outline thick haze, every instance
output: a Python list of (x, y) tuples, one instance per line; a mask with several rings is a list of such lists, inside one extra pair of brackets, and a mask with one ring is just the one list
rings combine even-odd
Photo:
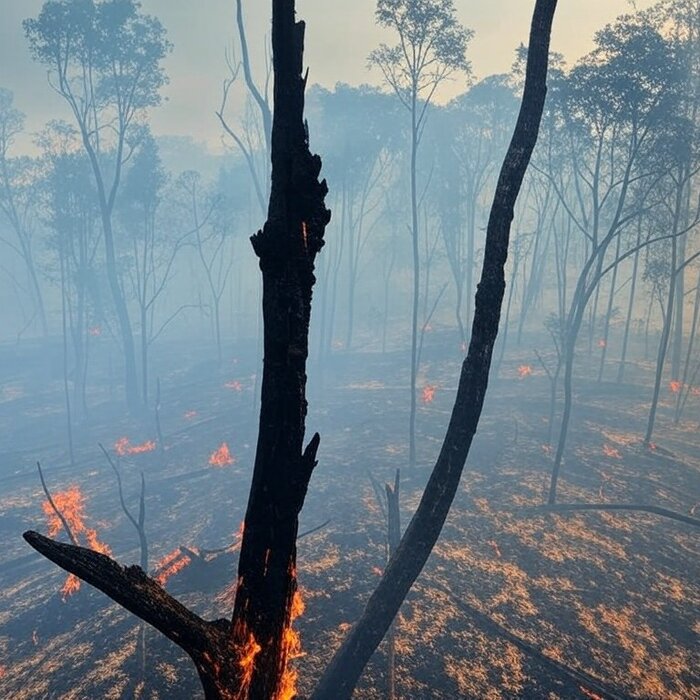
[[(171, 82), (164, 92), (168, 102), (151, 114), (153, 131), (158, 135), (188, 135), (197, 140), (205, 140), (212, 150), (219, 150), (221, 130), (214, 114), (221, 97), (221, 83), (226, 74), (224, 48), (231, 45), (235, 32), (234, 0), (208, 0), (198, 3), (181, 0), (143, 0), (143, 9), (161, 19), (175, 48), (165, 65)], [(392, 41), (374, 22), (375, 0), (301, 0), (298, 4), (299, 15), (308, 22), (306, 62), (311, 67), (310, 80), (331, 88), (337, 81), (353, 84), (378, 83), (378, 75), (368, 72), (366, 65), (367, 54), (382, 40)], [(27, 113), (27, 131), (39, 131), (47, 120), (65, 114), (65, 107), (57, 96), (52, 95), (42, 74), (44, 69), (32, 62), (21, 26), (21, 20), (38, 15), (43, 0), (2, 0), (4, 20), (0, 29), (0, 84), (14, 91), (16, 106)], [(487, 3), (471, 0), (455, 0), (460, 20), (477, 33), (468, 52), (476, 77), (508, 71), (513, 59), (513, 51), (520, 42), (526, 42), (532, 3), (525, 0), (491, 0)], [(590, 50), (594, 32), (630, 7), (629, 0), (568, 0), (559, 8), (552, 47), (571, 61)], [(247, 20), (249, 40), (253, 47), (260, 46), (259, 38), (269, 31), (270, 2), (245, 0), (244, 7)], [(463, 81), (458, 79), (444, 91), (443, 98), (464, 91)], [(641, 0), (635, 4), (639, 8), (651, 6), (650, 0)], [(260, 70), (263, 58), (261, 53), (256, 64)]]

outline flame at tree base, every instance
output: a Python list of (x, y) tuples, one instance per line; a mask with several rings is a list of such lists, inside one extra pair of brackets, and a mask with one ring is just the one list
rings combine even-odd
[(293, 700), (297, 695), (297, 689), (298, 671), (290, 666), (289, 662), (302, 656), (301, 638), (297, 630), (293, 628), (294, 621), (304, 613), (305, 605), (298, 588), (293, 597), (289, 624), (285, 629), (283, 635), (283, 656), (285, 660), (285, 667), (282, 676), (279, 691), (274, 700)]

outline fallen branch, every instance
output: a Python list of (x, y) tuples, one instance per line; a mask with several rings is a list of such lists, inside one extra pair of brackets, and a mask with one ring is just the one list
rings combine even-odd
[(34, 531), (28, 531), (22, 536), (35, 550), (65, 570), (97, 588), (122, 606), (154, 627), (190, 654), (195, 663), (219, 644), (223, 644), (229, 622), (224, 621), (207, 622), (185, 607), (138, 566), (123, 566), (107, 556), (86, 548), (57, 542)]

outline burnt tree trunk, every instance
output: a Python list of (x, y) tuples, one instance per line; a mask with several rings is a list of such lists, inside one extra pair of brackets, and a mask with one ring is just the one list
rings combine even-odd
[(302, 76), (304, 22), (295, 22), (294, 0), (274, 0), (272, 37), (273, 41), (275, 86), (272, 137), (272, 181), (267, 223), (251, 240), (263, 272), (264, 357), (259, 432), (252, 484), (245, 519), (232, 628), (235, 644), (244, 644), (251, 635), (262, 649), (256, 655), (248, 697), (252, 700), (268, 700), (278, 695), (286, 664), (285, 631), (289, 626), (293, 599), (296, 589), (296, 544), (298, 521), (315, 461), (320, 436), (316, 433), (305, 450), (303, 445), (307, 407), (305, 394), (309, 328), (315, 257), (322, 247), (324, 230), (331, 217), (324, 204), (327, 186), (318, 180), (322, 160), (309, 152), (308, 134), (303, 115), (306, 78)]
[(315, 257), (321, 249), (330, 213), (325, 207), (326, 183), (318, 181), (322, 160), (309, 152), (307, 128), (303, 116), (306, 79), (302, 74), (304, 23), (295, 21), (295, 0), (273, 0), (274, 116), (272, 131), (272, 181), (267, 223), (251, 240), (260, 261), (263, 281), (264, 359), (259, 436), (240, 555), (237, 590), (232, 620), (205, 621), (184, 607), (139, 567), (123, 567), (105, 555), (83, 548), (55, 542), (32, 531), (24, 534), (26, 541), (50, 560), (98, 588), (179, 645), (194, 660), (207, 700), (269, 700), (293, 696), (287, 665), (290, 648), (288, 629), (291, 624), (296, 585), (296, 546), (298, 519), (314, 466), (320, 439), (317, 433), (304, 450), (306, 366)]
[(551, 27), (558, 0), (536, 0), (530, 36), (525, 86), (520, 113), (498, 180), (488, 224), (481, 280), (476, 295), (471, 339), (467, 356), (463, 363), (455, 404), (442, 448), (417, 510), (375, 591), (371, 596), (361, 617), (329, 664), (312, 696), (312, 700), (349, 700), (365, 666), (388, 630), (404, 599), (423, 568), (439, 536), (456, 492), (479, 420), (487, 387), (494, 344), (496, 339), (505, 287), (504, 272), (515, 203), (538, 136), (545, 99)]

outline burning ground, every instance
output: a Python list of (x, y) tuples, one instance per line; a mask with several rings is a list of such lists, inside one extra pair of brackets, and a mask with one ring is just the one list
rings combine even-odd
[[(498, 379), (493, 379), (482, 423), (454, 506), (438, 546), (403, 607), (397, 625), (397, 691), (401, 698), (695, 698), (699, 688), (700, 581), (698, 535), (690, 526), (644, 514), (582, 513), (544, 516), (530, 509), (542, 503), (550, 457), (545, 440), (549, 388), (530, 353), (507, 355)], [(252, 348), (236, 348), (238, 360), (217, 368), (196, 365), (197, 348), (170, 347), (166, 356), (172, 367), (161, 377), (163, 445), (158, 444), (152, 414), (135, 421), (112, 411), (107, 394), (90, 397), (96, 410), (81, 428), (75, 467), (67, 467), (56, 419), (61, 410), (60, 385), (17, 373), (3, 388), (0, 410), (3, 477), (0, 510), (4, 546), (0, 567), (0, 696), (20, 699), (51, 698), (192, 698), (200, 692), (194, 668), (178, 649), (150, 629), (147, 635), (148, 683), (137, 686), (137, 620), (85, 584), (70, 597), (61, 592), (67, 575), (28, 549), (20, 534), (33, 527), (66, 539), (47, 510), (34, 463), (40, 459), (53, 496), (79, 500), (84, 544), (108, 547), (122, 564), (139, 561), (138, 541), (119, 504), (115, 476), (96, 445), (101, 441), (119, 460), (127, 505), (137, 511), (141, 471), (146, 479), (146, 516), (151, 572), (199, 615), (228, 616), (257, 428)], [(385, 527), (367, 472), (383, 482), (402, 468), (401, 508), (404, 527), (416, 505), (447, 424), (460, 362), (451, 334), (432, 332), (419, 385), (419, 468), (407, 470), (405, 356), (339, 352), (323, 372), (310, 367), (310, 429), (322, 432), (320, 460), (303, 514), (301, 531), (332, 521), (299, 542), (299, 575), (304, 610), (296, 622), (302, 646), (294, 651), (302, 697), (360, 611), (385, 563)], [(674, 427), (664, 406), (655, 451), (639, 447), (649, 393), (650, 365), (638, 362), (625, 385), (586, 382), (587, 367), (582, 357), (573, 430), (561, 484), (560, 501), (650, 503), (688, 514), (700, 499), (698, 404), (686, 413), (691, 421)], [(384, 644), (364, 675), (356, 697), (372, 699), (386, 697), (386, 650)], [(665, 399), (671, 405), (674, 393), (667, 387)]]

